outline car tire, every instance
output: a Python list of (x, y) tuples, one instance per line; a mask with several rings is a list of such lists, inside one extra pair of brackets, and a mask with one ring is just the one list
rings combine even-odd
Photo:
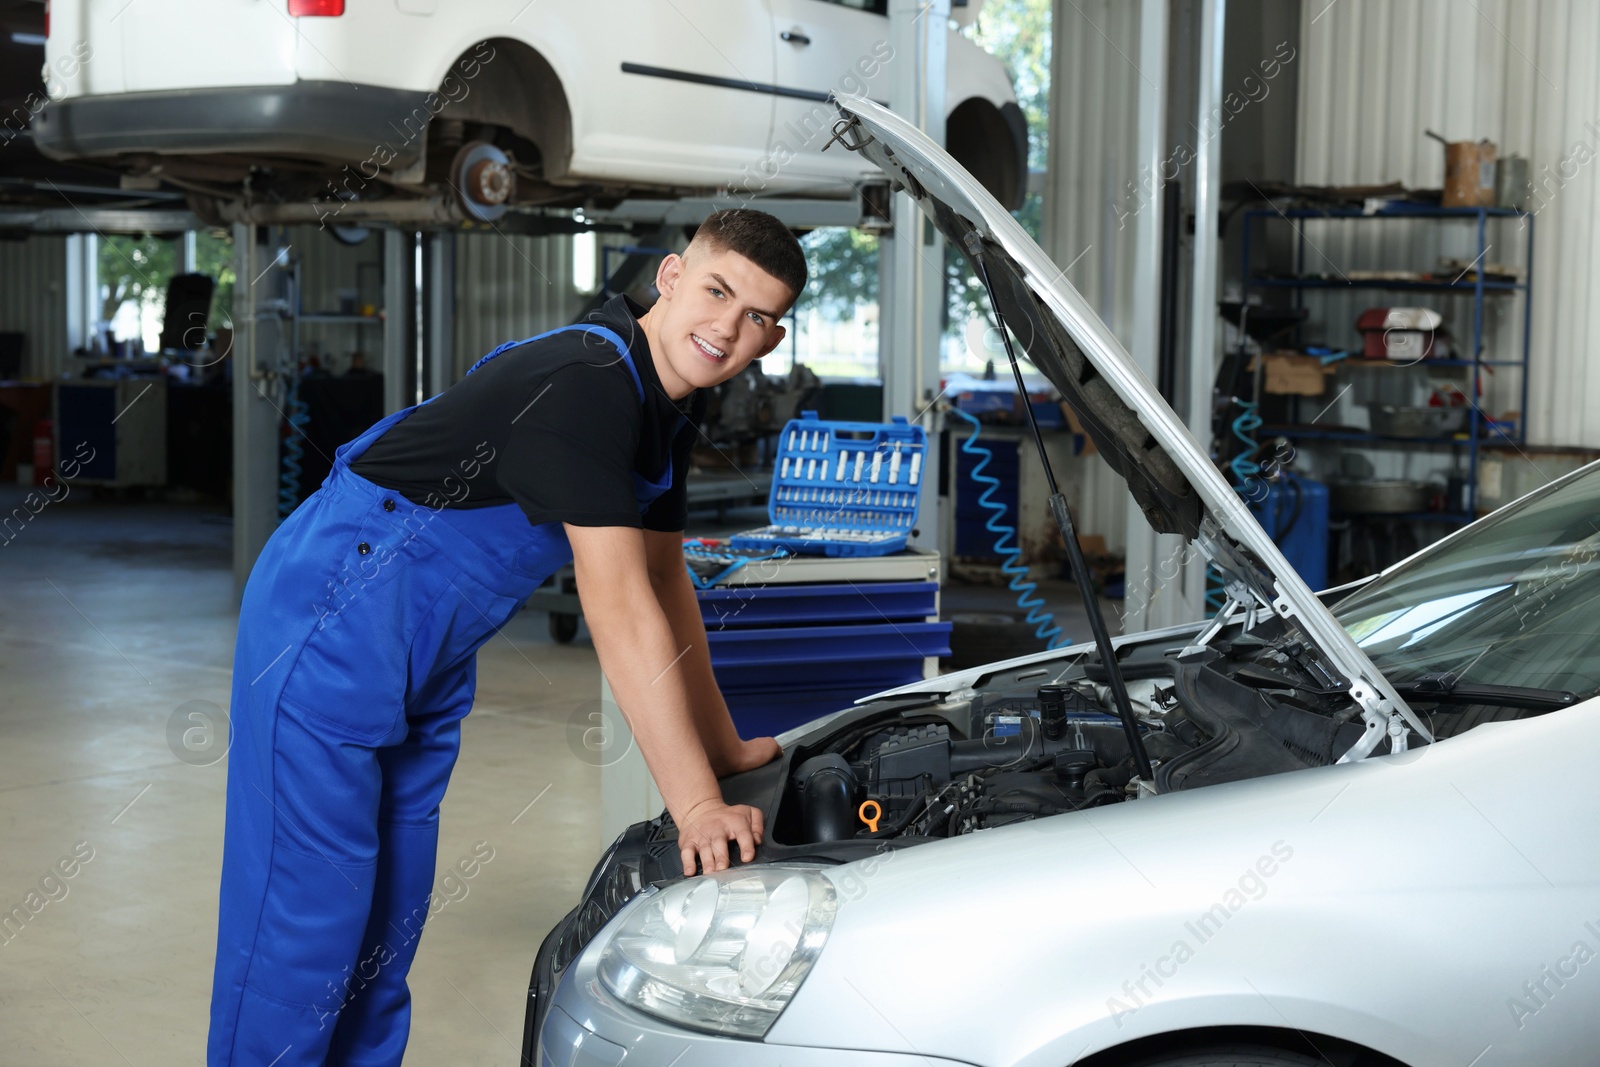
[(1318, 1067), (1326, 1061), (1296, 1053), (1264, 1046), (1226, 1046), (1203, 1051), (1174, 1054), (1168, 1053), (1129, 1062), (1126, 1067)]
[(1014, 103), (1002, 110), (987, 100), (975, 98), (960, 102), (947, 116), (945, 132), (947, 151), (1009, 211), (1022, 207), (1027, 195), (1027, 127), (1021, 111)]

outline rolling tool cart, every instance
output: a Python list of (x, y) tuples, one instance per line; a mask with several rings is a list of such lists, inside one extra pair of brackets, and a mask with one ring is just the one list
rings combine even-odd
[(948, 654), (949, 624), (938, 622), (937, 559), (903, 565), (906, 543), (918, 515), (927, 438), (923, 429), (898, 418), (890, 423), (831, 422), (806, 411), (781, 430), (769, 503), (769, 525), (732, 536), (725, 551), (726, 563), (710, 577), (702, 574), (709, 546), (686, 546), (686, 561), (695, 577), (715, 674), (742, 735), (777, 734), (877, 690), (916, 681), (933, 672), (937, 657)]
[(92, 456), (75, 479), (77, 484), (122, 488), (166, 486), (167, 480), (167, 378), (159, 376), (146, 378), (96, 379), (55, 383), (54, 417), (57, 470), (68, 458)]

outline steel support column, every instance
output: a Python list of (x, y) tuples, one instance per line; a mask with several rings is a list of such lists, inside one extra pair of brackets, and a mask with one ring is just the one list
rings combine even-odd
[(278, 522), (279, 425), (282, 419), (280, 391), (281, 371), (290, 358), (285, 315), (289, 305), (286, 251), (267, 227), (233, 225), (235, 284), (233, 310), (232, 386), (233, 560), (235, 600), (240, 599), (251, 568)]
[(456, 367), (454, 336), (454, 318), (456, 283), (455, 261), (456, 235), (453, 230), (428, 234), (425, 239), (425, 270), (423, 282), (423, 319), (425, 327), (424, 360), (424, 397), (430, 397), (441, 393), (456, 381), (465, 369)]
[[(1190, 299), (1190, 345), (1174, 403), (1203, 451), (1210, 446), (1211, 399), (1216, 365), (1219, 240), (1216, 222), (1219, 212), (1223, 33), (1226, 0), (1201, 0), (1199, 21), (1196, 149), (1193, 175), (1196, 223), (1192, 251)], [(1140, 87), (1140, 181), (1150, 180), (1138, 223), (1134, 356), (1153, 381), (1156, 377), (1155, 304), (1159, 294), (1161, 171), (1166, 159), (1164, 106), (1169, 65), (1166, 49), (1168, 9), (1164, 0), (1141, 0), (1140, 67), (1145, 75)], [(1125, 633), (1161, 627), (1204, 618), (1205, 561), (1175, 536), (1155, 536), (1136, 505), (1129, 500)], [(1154, 173), (1146, 175), (1143, 168), (1154, 165)]]
[(25, 372), (39, 378), (52, 380), (60, 375), (63, 359), (69, 351), (93, 350), (95, 339), (92, 335), (93, 325), (99, 318), (95, 263), (98, 252), (98, 235), (81, 233), (68, 235), (64, 238), (66, 246), (65, 330), (66, 352), (34, 352)]
[[(1152, 382), (1158, 379), (1161, 244), (1163, 215), (1162, 176), (1168, 157), (1166, 127), (1167, 112), (1169, 15), (1168, 0), (1140, 0), (1138, 69), (1141, 73), (1138, 104), (1136, 181), (1139, 209), (1134, 221), (1133, 312), (1129, 354)], [(1174, 599), (1169, 593), (1171, 563), (1163, 574), (1164, 561), (1181, 557), (1181, 538), (1157, 535), (1132, 497), (1127, 497), (1126, 569), (1123, 632), (1146, 630)]]
[(383, 230), (383, 267), (384, 313), (382, 369), (384, 377), (383, 396), (385, 414), (392, 413), (416, 403), (418, 390), (416, 308), (416, 261), (418, 236), (413, 230)]
[[(1209, 452), (1211, 441), (1212, 401), (1217, 365), (1221, 237), (1219, 233), (1223, 107), (1223, 67), (1227, 0), (1202, 0), (1197, 122), (1202, 131), (1216, 130), (1215, 135), (1202, 135), (1195, 160), (1195, 225), (1190, 310), (1190, 351), (1186, 379), (1187, 404), (1180, 409), (1202, 452)], [(1185, 611), (1174, 622), (1198, 618), (1204, 614), (1205, 567), (1203, 561), (1193, 560), (1184, 572)]]
[[(939, 390), (940, 340), (944, 294), (944, 241), (909, 195), (895, 194), (891, 209), (893, 232), (880, 241), (880, 367), (884, 385), (884, 419), (899, 415), (921, 423), (933, 437), (938, 430), (934, 406)], [(890, 0), (890, 42), (895, 54), (889, 64), (889, 100), (894, 109), (942, 145), (945, 133), (947, 52), (950, 0)], [(944, 530), (938, 494), (926, 493), (912, 544), (921, 547), (948, 549), (938, 543)], [(940, 457), (938, 448), (929, 448), (925, 460), (924, 484), (938, 486)]]

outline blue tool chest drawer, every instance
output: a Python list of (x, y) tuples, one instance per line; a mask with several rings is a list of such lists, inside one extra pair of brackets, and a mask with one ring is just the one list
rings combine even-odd
[(716, 588), (699, 591), (698, 598), (708, 634), (736, 627), (795, 625), (801, 623), (920, 621), (937, 614), (938, 584), (930, 582), (871, 582), (836, 585), (792, 585)]
[(938, 584), (933, 581), (858, 581), (839, 583), (746, 585), (697, 590), (714, 672), (742, 737), (775, 734), (841, 708), (873, 692), (922, 680), (929, 659), (949, 655), (950, 623), (938, 621)]

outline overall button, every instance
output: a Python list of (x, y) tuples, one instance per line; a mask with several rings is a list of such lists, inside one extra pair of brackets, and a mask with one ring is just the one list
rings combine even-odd
[(371, 546), (366, 542), (362, 542), (358, 544), (358, 551), (361, 555), (365, 555), (371, 553)]
[(389, 512), (393, 512), (396, 506), (393, 499), (384, 499), (382, 506), (384, 511)]

